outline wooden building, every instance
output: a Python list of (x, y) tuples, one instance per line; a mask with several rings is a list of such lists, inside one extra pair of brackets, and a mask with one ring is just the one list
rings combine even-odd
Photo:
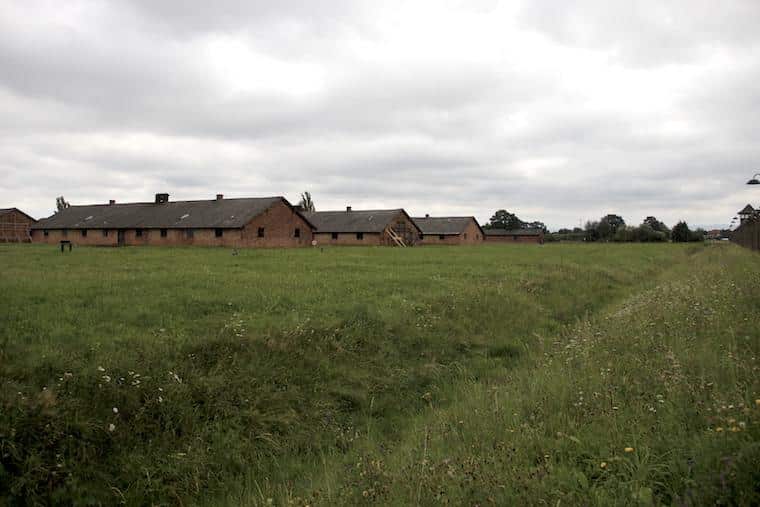
[(544, 244), (544, 231), (541, 229), (517, 229), (513, 230), (499, 229), (484, 229), (486, 243), (523, 243)]
[(318, 245), (363, 245), (386, 246), (411, 246), (417, 243), (422, 232), (407, 213), (403, 209), (381, 210), (353, 210), (348, 206), (345, 211), (305, 212), (305, 216), (316, 228), (314, 237)]
[(422, 232), (420, 237), (422, 245), (452, 245), (479, 244), (483, 242), (484, 238), (484, 232), (477, 221), (474, 217), (431, 217), (425, 214), (425, 217), (414, 217), (413, 220)]
[(294, 247), (311, 245), (313, 225), (283, 197), (225, 199), (221, 193), (212, 200), (182, 201), (170, 202), (168, 194), (156, 194), (154, 202), (116, 204), (113, 200), (108, 204), (72, 206), (32, 225), (32, 242), (56, 244), (63, 239), (78, 245), (112, 246), (145, 245), (177, 246), (182, 245), (243, 247)]
[(30, 234), (31, 226), (35, 223), (35, 219), (17, 208), (10, 208), (0, 209), (0, 243), (15, 242), (30, 242), (31, 238)]

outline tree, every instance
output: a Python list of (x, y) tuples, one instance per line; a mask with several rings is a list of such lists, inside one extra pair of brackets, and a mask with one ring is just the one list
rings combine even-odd
[(659, 221), (655, 216), (649, 216), (644, 219), (643, 224), (648, 226), (655, 231), (662, 232), (668, 234), (671, 232), (664, 223)]
[(56, 205), (57, 211), (55, 212), (59, 212), (71, 206), (70, 205), (66, 200), (65, 200), (63, 196), (60, 196), (56, 198)]
[(311, 196), (310, 192), (306, 191), (301, 194), (301, 199), (298, 205), (303, 211), (313, 212), (316, 211), (314, 203)]
[(546, 226), (543, 222), (539, 221), (535, 221), (531, 222), (522, 224), (524, 228), (534, 229), (538, 229), (546, 233), (548, 230)]
[(673, 228), (671, 233), (671, 237), (674, 242), (688, 242), (692, 236), (692, 233), (685, 221), (679, 221)]
[(599, 220), (599, 224), (597, 228), (600, 239), (608, 240), (612, 238), (618, 230), (626, 225), (624, 220), (621, 216), (613, 214), (609, 214)]
[(523, 228), (524, 224), (516, 215), (505, 210), (502, 209), (495, 212), (495, 213), (491, 218), (487, 227), (487, 228), (513, 230)]
[(591, 242), (600, 240), (599, 229), (599, 222), (595, 221), (587, 221), (585, 225), (584, 236), (584, 241), (589, 241)]

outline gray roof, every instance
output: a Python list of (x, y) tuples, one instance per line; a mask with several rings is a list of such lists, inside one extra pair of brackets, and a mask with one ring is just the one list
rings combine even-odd
[(153, 202), (143, 203), (108, 204), (71, 206), (37, 223), (32, 227), (36, 229), (135, 228), (241, 228), (252, 219), (265, 211), (279, 201), (284, 201), (286, 205), (291, 206), (284, 197), (266, 197), (264, 198), (250, 198), (186, 201), (176, 201), (158, 204)]
[(400, 213), (408, 216), (403, 209), (392, 209), (390, 210), (368, 210), (334, 211), (304, 212), (303, 215), (316, 227), (317, 232), (330, 233), (354, 233), (358, 232), (371, 233), (381, 233)]
[(16, 212), (20, 213), (25, 216), (32, 220), (36, 220), (35, 219), (26, 213), (17, 208), (13, 207), (11, 208), (0, 208), (0, 215), (2, 215), (10, 213), (15, 211)]
[(458, 235), (463, 233), (470, 221), (474, 221), (479, 228), (481, 228), (474, 217), (415, 217), (412, 219), (425, 235)]
[(539, 236), (544, 232), (540, 229), (532, 228), (526, 229), (516, 229), (512, 230), (500, 229), (485, 229), (484, 232), (486, 236)]
[(740, 214), (753, 214), (755, 210), (754, 209), (750, 204), (747, 204), (742, 210), (737, 213)]

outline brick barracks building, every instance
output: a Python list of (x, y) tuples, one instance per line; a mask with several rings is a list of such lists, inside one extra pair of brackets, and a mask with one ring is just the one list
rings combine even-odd
[(477, 221), (474, 217), (431, 217), (427, 215), (424, 217), (414, 217), (413, 220), (422, 232), (421, 241), (421, 245), (454, 245), (479, 244), (483, 242), (484, 238), (484, 233)]
[(385, 246), (411, 246), (417, 243), (422, 232), (407, 213), (403, 209), (381, 210), (353, 210), (350, 206), (343, 211), (304, 212), (305, 217), (316, 227), (314, 237), (318, 245), (362, 245)]
[(513, 230), (497, 229), (485, 229), (485, 237), (486, 243), (523, 243), (544, 244), (544, 232), (540, 229), (517, 229)]
[(31, 226), (35, 223), (35, 219), (16, 208), (7, 208), (5, 209), (0, 209), (0, 243), (19, 242), (31, 242), (30, 232)]
[(156, 194), (154, 202), (116, 204), (114, 200), (107, 204), (71, 206), (31, 226), (31, 240), (35, 243), (57, 244), (61, 241), (69, 241), (76, 245), (110, 246), (143, 245), (178, 246), (185, 245), (243, 247), (291, 247), (308, 246), (312, 242), (314, 225), (283, 197), (225, 199), (221, 193), (212, 200), (181, 201), (171, 202), (168, 194)]

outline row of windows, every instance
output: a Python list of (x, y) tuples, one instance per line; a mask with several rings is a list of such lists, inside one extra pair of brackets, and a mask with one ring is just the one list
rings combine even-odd
[[(147, 237), (148, 234), (148, 230), (142, 229), (135, 229), (135, 237)], [(220, 238), (224, 236), (224, 229), (220, 228), (214, 229), (215, 237)], [(189, 239), (194, 237), (194, 229), (184, 229), (185, 233), (185, 237)], [(257, 237), (261, 238), (265, 237), (265, 228), (259, 227), (257, 231)], [(160, 237), (165, 238), (168, 236), (168, 229), (160, 229)], [(300, 228), (295, 228), (294, 233), (294, 238), (301, 238), (301, 232)], [(88, 237), (88, 229), (81, 229), (80, 232), (81, 237)], [(109, 229), (102, 229), (102, 237), (108, 237), (109, 233)], [(62, 229), (61, 233), (63, 237), (68, 237), (68, 229)], [(43, 234), (45, 237), (49, 236), (49, 230), (43, 230)], [(35, 234), (33, 230), (31, 234)]]
[[(363, 232), (357, 232), (355, 235), (356, 239), (359, 240), (363, 240), (364, 237)], [(337, 240), (339, 236), (339, 233), (335, 232), (331, 233), (331, 239), (333, 240)]]

